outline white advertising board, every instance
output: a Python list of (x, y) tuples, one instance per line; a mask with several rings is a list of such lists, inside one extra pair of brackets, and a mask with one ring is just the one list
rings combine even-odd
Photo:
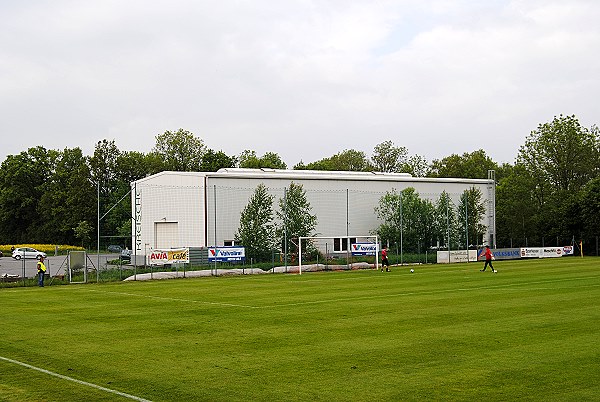
[(521, 248), (521, 258), (551, 258), (562, 257), (563, 253), (563, 247), (531, 247), (527, 248)]
[(355, 243), (351, 244), (352, 255), (368, 255), (373, 256), (378, 254), (378, 245), (374, 243)]
[(472, 262), (477, 262), (477, 250), (453, 250), (449, 252), (447, 251), (437, 251), (437, 263), (449, 263)]
[(208, 262), (224, 262), (245, 261), (245, 247), (237, 246), (225, 246), (221, 247), (208, 247)]

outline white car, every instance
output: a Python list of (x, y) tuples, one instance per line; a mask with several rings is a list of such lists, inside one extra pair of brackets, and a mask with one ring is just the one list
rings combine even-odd
[(21, 247), (15, 249), (12, 254), (12, 258), (19, 260), (23, 258), (26, 259), (38, 259), (42, 257), (46, 258), (47, 257), (46, 253), (37, 250), (32, 248), (26, 247)]

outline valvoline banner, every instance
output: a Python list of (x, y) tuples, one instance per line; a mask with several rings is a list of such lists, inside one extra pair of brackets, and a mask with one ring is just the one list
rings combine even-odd
[(225, 246), (221, 247), (208, 247), (208, 262), (222, 262), (241, 261), (245, 261), (245, 248), (237, 246)]
[(372, 256), (377, 255), (378, 251), (378, 245), (373, 243), (353, 243), (355, 244), (351, 244), (351, 251), (352, 255), (370, 255)]
[(148, 260), (147, 263), (150, 265), (160, 265), (178, 263), (189, 263), (189, 248), (181, 248), (177, 249), (155, 249), (147, 256)]

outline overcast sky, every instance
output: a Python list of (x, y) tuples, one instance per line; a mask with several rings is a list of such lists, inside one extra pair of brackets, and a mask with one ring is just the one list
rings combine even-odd
[(374, 146), (388, 139), (429, 161), (482, 148), (497, 162), (513, 162), (530, 131), (559, 115), (576, 115), (585, 127), (600, 124), (600, 1), (596, 0), (396, 0), (236, 0), (105, 0), (101, 1), (33, 0), (0, 0), (0, 160), (39, 145), (49, 149), (80, 148), (89, 156), (100, 139), (114, 140), (121, 151), (151, 151), (157, 134), (184, 128), (203, 140), (208, 147), (235, 156), (245, 149), (278, 153), (290, 168), (301, 160), (308, 163), (354, 148), (371, 156)]

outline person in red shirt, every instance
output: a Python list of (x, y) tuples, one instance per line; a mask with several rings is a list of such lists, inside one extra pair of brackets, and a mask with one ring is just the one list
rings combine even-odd
[(385, 265), (386, 269), (386, 272), (390, 272), (389, 265), (388, 255), (388, 251), (387, 247), (384, 247), (381, 252), (382, 263), (381, 268), (382, 273), (383, 272), (383, 268)]
[(493, 273), (498, 272), (493, 268), (492, 261), (494, 257), (493, 254), (488, 245), (486, 245), (484, 250), (481, 252), (480, 257), (485, 255), (485, 263), (483, 269), (479, 271), (483, 272), (485, 271), (488, 265), (491, 269)]

